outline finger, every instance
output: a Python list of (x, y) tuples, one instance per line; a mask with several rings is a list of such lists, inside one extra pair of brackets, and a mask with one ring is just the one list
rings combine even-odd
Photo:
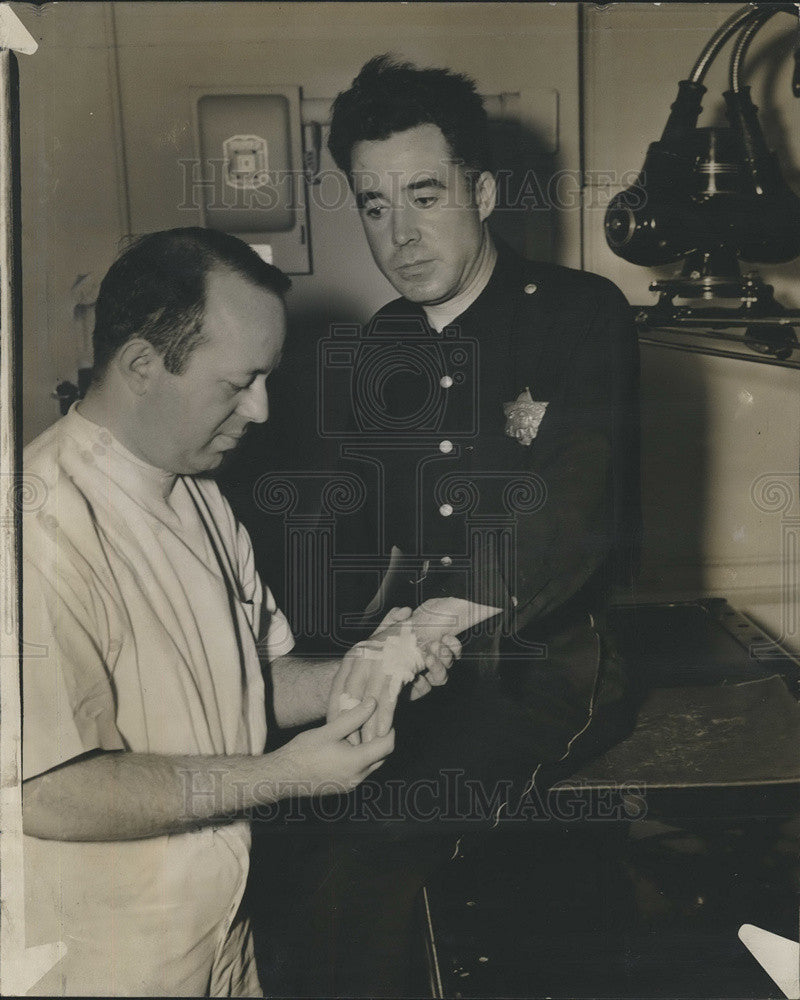
[(456, 659), (460, 658), (462, 654), (462, 645), (458, 638), (454, 635), (444, 635), (441, 641), (452, 651), (453, 655)]
[(383, 618), (376, 630), (376, 633), (385, 627), (392, 625), (410, 618), (412, 611), (410, 607), (393, 607)]
[(341, 740), (360, 729), (375, 710), (376, 706), (375, 699), (367, 698), (359, 705), (343, 713), (336, 719), (326, 726), (332, 739)]
[(410, 693), (409, 697), (412, 701), (423, 697), (431, 691), (432, 687), (425, 674), (421, 674), (416, 677), (414, 682), (410, 687)]
[(371, 736), (383, 737), (391, 730), (401, 686), (395, 679), (387, 676), (385, 686), (378, 702), (378, 706), (372, 718), (367, 723), (371, 728)]
[(369, 743), (373, 738), (375, 734), (375, 728), (373, 720), (374, 715), (360, 731), (360, 742), (363, 744)]
[(426, 651), (426, 665), (429, 670), (433, 664), (440, 669), (449, 670), (454, 660), (454, 655), (452, 650), (449, 646), (442, 642), (437, 641), (429, 646)]
[(373, 699), (377, 708), (361, 728), (361, 743), (368, 743), (376, 733), (376, 717), (381, 707), (381, 703), (386, 696), (386, 675), (373, 664), (364, 687), (364, 697)]
[(454, 660), (454, 654), (451, 648), (445, 643), (440, 641), (434, 644), (430, 647), (430, 651), (439, 664), (441, 664), (445, 669), (449, 669)]
[[(354, 698), (346, 692), (342, 692), (339, 696), (339, 700), (338, 711), (331, 718), (335, 718), (342, 713), (360, 705), (361, 703), (360, 699)], [(360, 731), (356, 731), (347, 735), (347, 741), (353, 745), (359, 745), (361, 741)], [(330, 717), (328, 721), (333, 721)]]
[[(344, 691), (352, 670), (350, 651), (348, 651), (343, 660), (332, 681), (328, 704), (327, 722), (331, 723), (340, 717), (342, 713), (360, 704), (361, 699), (349, 695)], [(349, 742), (356, 745), (361, 741), (357, 732), (346, 737)]]
[(357, 748), (357, 752), (362, 755), (362, 765), (365, 769), (378, 762), (381, 762), (393, 751), (395, 743), (395, 734), (393, 729), (381, 737), (377, 737), (368, 743), (363, 743), (361, 747)]
[(334, 676), (331, 686), (328, 702), (328, 714), (327, 721), (330, 722), (340, 714), (347, 707), (344, 702), (342, 697), (347, 676), (349, 675), (349, 671), (343, 660), (342, 665)]
[(369, 694), (376, 699), (377, 705), (376, 711), (368, 720), (362, 728), (362, 742), (368, 742), (377, 736), (384, 736), (389, 730), (392, 724), (396, 702), (396, 695), (393, 695), (391, 677), (382, 672), (376, 673), (369, 687)]
[(448, 666), (440, 659), (436, 658), (432, 658), (426, 673), (427, 680), (434, 686), (440, 686), (446, 683), (448, 678)]

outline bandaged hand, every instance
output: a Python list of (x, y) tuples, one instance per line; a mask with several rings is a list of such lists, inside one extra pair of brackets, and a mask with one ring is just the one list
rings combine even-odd
[(462, 648), (456, 636), (478, 624), (494, 617), (501, 612), (499, 608), (480, 604), (459, 598), (431, 598), (413, 610), (410, 620), (416, 634), (418, 643), (426, 655), (426, 670), (418, 675), (411, 688), (411, 700), (430, 692), (432, 685), (446, 683), (447, 672), (453, 661), (461, 656)]
[(390, 731), (399, 693), (407, 685), (411, 685), (411, 697), (416, 699), (429, 692), (433, 686), (446, 683), (448, 670), (455, 656), (460, 655), (460, 647), (455, 637), (445, 637), (420, 645), (410, 620), (411, 612), (407, 607), (390, 611), (370, 638), (348, 651), (334, 680), (330, 695), (328, 717), (330, 721), (370, 696), (376, 700), (378, 708), (365, 724), (360, 733), (349, 736), (350, 742), (369, 741)]

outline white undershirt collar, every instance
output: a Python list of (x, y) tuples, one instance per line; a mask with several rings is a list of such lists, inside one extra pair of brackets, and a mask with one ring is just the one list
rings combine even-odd
[(481, 249), (479, 261), (475, 273), (466, 288), (447, 301), (434, 305), (422, 305), (432, 328), (439, 333), (470, 307), (483, 291), (491, 278), (497, 259), (497, 251), (490, 234), (486, 230), (486, 237)]
[(98, 458), (109, 453), (114, 456), (116, 474), (122, 478), (129, 495), (145, 496), (149, 495), (168, 501), (177, 479), (175, 474), (152, 465), (130, 452), (108, 429), (83, 416), (77, 408), (77, 404), (73, 404), (66, 417), (73, 427), (82, 437), (98, 447)]

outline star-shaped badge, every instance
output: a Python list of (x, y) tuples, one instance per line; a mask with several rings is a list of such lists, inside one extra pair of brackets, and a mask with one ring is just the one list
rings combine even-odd
[(534, 401), (527, 387), (513, 402), (503, 403), (503, 409), (507, 419), (505, 430), (506, 435), (514, 438), (521, 444), (529, 446), (537, 435), (539, 427), (547, 409), (548, 402)]

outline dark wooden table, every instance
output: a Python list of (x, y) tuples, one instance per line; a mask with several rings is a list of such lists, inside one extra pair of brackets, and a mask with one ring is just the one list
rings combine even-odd
[[(791, 885), (778, 879), (776, 889), (754, 861), (751, 873), (741, 872), (776, 839), (782, 822), (800, 814), (800, 664), (721, 598), (681, 603), (619, 606), (612, 611), (620, 643), (647, 687), (632, 735), (555, 787), (547, 804), (555, 815), (576, 820), (511, 829), (475, 845), (423, 892), (419, 911), (428, 961), (430, 995), (454, 997), (532, 996), (730, 996), (734, 983), (740, 996), (778, 996), (776, 989), (736, 939), (737, 921), (758, 923), (757, 909), (795, 921), (796, 897)], [(630, 829), (639, 819), (675, 825), (700, 844), (699, 854), (674, 863), (668, 851), (655, 876), (671, 918), (645, 926), (621, 886), (637, 862)], [(687, 885), (700, 901), (696, 914), (681, 914)], [(654, 944), (653, 929), (662, 933), (663, 953)], [(740, 837), (731, 855), (730, 828)], [(715, 962), (728, 972), (705, 968)]]

